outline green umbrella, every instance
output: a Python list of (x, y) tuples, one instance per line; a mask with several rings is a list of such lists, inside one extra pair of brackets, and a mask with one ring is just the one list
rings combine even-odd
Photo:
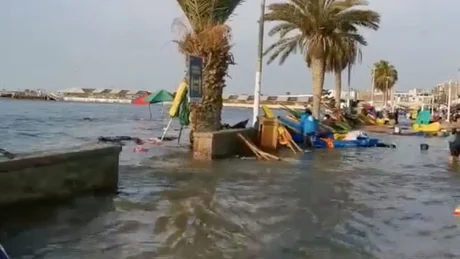
[[(152, 119), (152, 112), (151, 114), (150, 104), (160, 103), (173, 101), (173, 97), (168, 91), (164, 90), (160, 90), (156, 92), (152, 94), (151, 94), (144, 98), (145, 101), (149, 102), (150, 119), (151, 117)], [(162, 118), (163, 116), (163, 106), (162, 104)]]
[(144, 98), (144, 100), (150, 103), (150, 104), (166, 102), (173, 101), (173, 97), (170, 93), (165, 90), (160, 90), (156, 92), (152, 94), (151, 94)]

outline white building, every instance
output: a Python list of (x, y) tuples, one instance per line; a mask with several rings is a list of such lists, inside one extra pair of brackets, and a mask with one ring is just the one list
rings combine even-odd
[(426, 104), (430, 104), (432, 103), (434, 99), (434, 95), (430, 92), (426, 90), (422, 89), (415, 88), (405, 92), (397, 92), (394, 94), (395, 102), (398, 103), (415, 103)]
[[(352, 100), (356, 100), (357, 98), (357, 91), (355, 90), (351, 90), (350, 93), (350, 99)], [(340, 95), (341, 97), (339, 98), (346, 100), (348, 97), (348, 90), (346, 91), (342, 90)], [(335, 97), (336, 90), (332, 89), (333, 90), (329, 90), (328, 89), (329, 93), (328, 97)]]

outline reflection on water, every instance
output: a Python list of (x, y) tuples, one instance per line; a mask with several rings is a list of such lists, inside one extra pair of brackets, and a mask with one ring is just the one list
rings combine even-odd
[[(148, 154), (133, 153), (130, 148), (124, 148), (120, 170), (120, 193), (115, 197), (84, 197), (59, 206), (38, 204), (33, 208), (1, 213), (0, 241), (14, 258), (124, 258), (347, 258), (459, 258), (460, 221), (451, 214), (460, 201), (460, 169), (448, 165), (447, 147), (443, 139), (391, 136), (384, 139), (399, 144), (397, 149), (364, 149), (318, 150), (284, 162), (262, 162), (234, 159), (204, 163), (190, 160), (186, 147), (177, 148), (175, 143), (162, 147), (152, 147)], [(8, 101), (8, 130), (0, 130), (2, 145), (19, 150), (30, 145), (34, 148), (91, 142), (98, 134), (135, 135), (143, 138), (161, 133), (162, 123), (147, 121), (148, 111), (138, 107), (109, 105), (26, 103), (16, 108), (15, 103)], [(224, 116), (232, 123), (249, 116), (249, 110), (226, 110)], [(419, 147), (421, 142), (430, 144), (430, 151), (421, 153)], [(40, 121), (27, 129), (18, 127), (26, 122)], [(89, 116), (96, 119), (90, 122), (76, 119)], [(66, 110), (66, 117), (53, 109)]]

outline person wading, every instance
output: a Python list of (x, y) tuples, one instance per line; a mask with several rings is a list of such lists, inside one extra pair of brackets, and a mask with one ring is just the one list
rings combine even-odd
[(452, 163), (457, 161), (460, 154), (460, 132), (456, 131), (458, 130), (454, 128), (453, 130), (452, 128), (451, 134), (448, 138), (447, 140), (449, 144), (450, 154), (450, 162)]
[(306, 108), (304, 114), (301, 115), (300, 120), (300, 124), (302, 127), (302, 132), (304, 140), (304, 143), (305, 147), (309, 147), (309, 148), (313, 147), (313, 144), (314, 140), (318, 127), (318, 121), (314, 118), (310, 109)]

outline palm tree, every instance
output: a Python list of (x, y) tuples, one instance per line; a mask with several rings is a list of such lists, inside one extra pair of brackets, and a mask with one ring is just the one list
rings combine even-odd
[(340, 45), (330, 53), (330, 57), (328, 58), (326, 67), (327, 71), (334, 73), (335, 81), (335, 92), (336, 90), (335, 99), (339, 101), (336, 105), (336, 108), (340, 109), (340, 103), (342, 88), (342, 71), (348, 67), (348, 79), (350, 82), (350, 74), (352, 66), (358, 62), (362, 62), (362, 52), (359, 46), (359, 43), (349, 39), (345, 39), (337, 45)]
[(389, 92), (394, 86), (398, 80), (398, 73), (395, 67), (385, 60), (381, 60), (374, 64), (374, 84), (376, 89), (380, 90), (383, 94), (383, 102), (385, 106), (387, 105)]
[[(343, 70), (348, 67), (350, 72), (351, 67), (358, 62), (362, 62), (362, 52), (359, 46), (359, 43), (349, 38), (343, 38), (337, 42), (337, 45), (332, 48), (326, 60), (326, 71), (334, 74), (335, 80), (335, 97), (334, 95), (336, 109), (340, 109), (342, 86), (342, 74)], [(307, 56), (307, 64), (310, 68), (311, 64), (311, 59)], [(347, 76), (350, 77), (350, 75)]]
[(269, 33), (270, 36), (278, 35), (280, 39), (269, 47), (266, 51), (266, 55), (271, 52), (268, 62), (269, 64), (278, 57), (280, 65), (284, 63), (287, 58), (298, 51), (303, 55), (305, 60), (311, 69), (313, 82), (313, 115), (318, 118), (320, 112), (321, 96), (327, 64), (327, 59), (334, 50), (339, 47), (341, 42), (351, 41), (363, 45), (368, 45), (363, 36), (358, 33), (358, 27), (363, 27), (375, 30), (379, 29), (380, 15), (374, 11), (362, 8), (368, 3), (363, 0), (287, 0), (287, 3), (276, 3), (268, 6), (268, 12), (265, 17), (265, 21), (275, 21), (280, 22)]
[(221, 126), (222, 96), (223, 90), (226, 84), (225, 79), (228, 72), (228, 66), (234, 62), (230, 52), (231, 48), (231, 29), (226, 23), (233, 13), (237, 6), (244, 2), (242, 0), (177, 0), (188, 21), (185, 32), (176, 43), (178, 44), (180, 52), (184, 54), (186, 58), (191, 55), (203, 58), (202, 85), (202, 98), (199, 103), (191, 105), (191, 136), (193, 136), (193, 132), (206, 132), (219, 130)]

